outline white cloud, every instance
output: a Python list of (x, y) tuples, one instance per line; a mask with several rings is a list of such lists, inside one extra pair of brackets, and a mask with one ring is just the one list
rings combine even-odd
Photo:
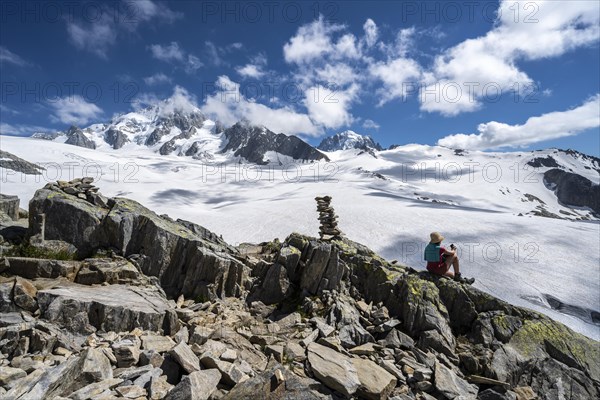
[(3, 63), (11, 63), (18, 66), (28, 66), (31, 64), (18, 55), (12, 52), (5, 47), (4, 46), (0, 46), (0, 64)]
[(407, 58), (392, 59), (386, 62), (379, 62), (372, 64), (369, 68), (369, 74), (378, 79), (383, 83), (383, 87), (378, 88), (376, 92), (380, 97), (378, 104), (380, 106), (391, 100), (398, 98), (406, 98), (411, 91), (415, 91), (419, 84), (422, 73), (421, 68), (418, 63), (411, 59)]
[(90, 22), (68, 20), (66, 26), (70, 41), (77, 49), (88, 51), (106, 60), (108, 51), (116, 42), (119, 35), (135, 32), (142, 23), (147, 23), (151, 21), (170, 23), (182, 17), (181, 13), (173, 11), (164, 4), (146, 0), (127, 1), (116, 4), (112, 8), (108, 3), (103, 6), (100, 2), (99, 17)]
[(245, 66), (236, 68), (236, 71), (243, 77), (255, 78), (256, 79), (260, 78), (265, 75), (265, 73), (262, 69), (262, 67), (257, 65), (251, 64), (246, 64)]
[(359, 85), (352, 85), (348, 88), (344, 90), (340, 90), (328, 88), (321, 85), (316, 85), (305, 91), (305, 95), (304, 104), (308, 111), (310, 118), (317, 124), (333, 129), (349, 125), (355, 120), (350, 111), (352, 102), (355, 101), (358, 94)]
[(344, 86), (353, 82), (360, 80), (360, 77), (354, 69), (349, 65), (341, 62), (337, 63), (326, 64), (322, 67), (315, 68), (312, 76), (318, 78), (322, 82), (329, 84), (334, 84), (340, 86)]
[(98, 118), (103, 114), (103, 110), (94, 104), (92, 103), (88, 103), (81, 95), (76, 95), (69, 97), (64, 97), (50, 103), (50, 105), (54, 110), (54, 114), (50, 117), (53, 122), (60, 122), (65, 124), (82, 125), (86, 124), (90, 121)]
[(117, 26), (109, 16), (104, 16), (97, 21), (86, 25), (76, 22), (71, 22), (67, 23), (67, 29), (71, 43), (79, 50), (85, 50), (93, 53), (102, 58), (106, 59), (108, 50), (116, 41), (117, 37)]
[(310, 136), (317, 136), (322, 133), (319, 127), (314, 124), (308, 116), (297, 112), (290, 107), (271, 108), (259, 103), (249, 101), (240, 93), (239, 85), (226, 76), (220, 76), (216, 83), (219, 90), (213, 95), (208, 97), (201, 108), (204, 113), (213, 117), (227, 125), (231, 125), (240, 120), (245, 119), (254, 124), (263, 125), (275, 132), (289, 134), (300, 134)]
[(444, 137), (438, 141), (438, 145), (454, 148), (486, 150), (507, 147), (516, 147), (525, 146), (535, 143), (558, 138), (575, 135), (586, 130), (600, 127), (600, 95), (596, 95), (579, 107), (565, 111), (552, 112), (535, 117), (530, 117), (523, 125), (511, 125), (494, 121), (478, 125), (478, 134), (457, 134)]
[(172, 79), (163, 73), (156, 73), (156, 74), (143, 78), (144, 82), (149, 86), (163, 84), (167, 83), (171, 83)]
[(187, 62), (184, 67), (184, 70), (189, 74), (193, 74), (200, 68), (204, 65), (200, 60), (199, 58), (191, 54), (188, 54), (187, 61)]
[(172, 42), (168, 45), (153, 44), (149, 46), (153, 57), (159, 60), (169, 62), (175, 60), (180, 61), (184, 61), (184, 52), (179, 46), (178, 42)]
[(177, 42), (171, 42), (170, 44), (166, 45), (155, 44), (148, 46), (151, 52), (153, 57), (159, 60), (172, 63), (177, 63), (182, 66), (186, 73), (190, 74), (194, 74), (197, 70), (203, 66), (203, 64), (197, 56), (187, 53), (181, 48)]
[(174, 113), (174, 112), (191, 113), (200, 111), (197, 105), (197, 100), (195, 96), (191, 94), (184, 88), (180, 86), (176, 86), (172, 95), (164, 102), (160, 104), (160, 115), (165, 116)]
[(253, 78), (257, 79), (260, 78), (266, 74), (263, 68), (267, 65), (267, 60), (265, 54), (261, 53), (251, 58), (251, 62), (242, 67), (236, 68), (236, 71), (243, 77)]
[(47, 132), (48, 130), (47, 128), (38, 126), (22, 124), (11, 124), (0, 122), (0, 135), (15, 136), (29, 136), (37, 132)]
[[(320, 57), (326, 53), (333, 51), (334, 47), (332, 43), (331, 33), (332, 34), (343, 29), (344, 25), (333, 24), (327, 23), (321, 15), (319, 18), (311, 23), (301, 26), (296, 33), (284, 46), (284, 57), (286, 62), (300, 64), (310, 62)], [(349, 44), (341, 44), (341, 50), (345, 49)]]
[(365, 34), (365, 39), (367, 46), (371, 47), (372, 46), (377, 42), (378, 36), (378, 30), (377, 26), (373, 20), (369, 18), (368, 18), (364, 24), (363, 27)]
[(135, 25), (140, 22), (144, 22), (149, 21), (155, 18), (164, 22), (170, 23), (180, 18), (182, 18), (183, 14), (178, 12), (173, 11), (164, 4), (151, 1), (152, 0), (137, 0), (134, 2), (130, 2), (127, 4), (128, 10), (127, 9), (128, 15), (132, 18), (123, 18), (123, 23), (126, 24)]
[(0, 104), (0, 114), (4, 113), (5, 114), (11, 114), (16, 115), (20, 114), (20, 112), (7, 106)]
[(371, 129), (378, 130), (380, 127), (381, 126), (374, 121), (370, 119), (367, 119), (363, 122), (362, 127), (366, 129)]
[[(571, 1), (567, 3), (556, 1), (539, 1), (527, 3), (516, 3), (511, 0), (502, 0), (498, 12), (500, 16), (493, 29), (483, 36), (473, 39), (468, 39), (437, 56), (431, 69), (425, 76), (423, 93), (429, 93), (429, 96), (420, 95), (421, 110), (451, 115), (477, 110), (484, 95), (483, 88), (494, 85), (505, 91), (518, 87), (520, 91), (533, 83), (532, 79), (515, 64), (521, 60), (534, 60), (558, 56), (577, 47), (597, 42), (600, 35), (600, 1)], [(456, 99), (452, 93), (443, 93), (453, 86), (460, 88), (461, 95)], [(515, 6), (519, 9), (520, 13), (515, 15)], [(538, 21), (525, 20), (534, 18)]]

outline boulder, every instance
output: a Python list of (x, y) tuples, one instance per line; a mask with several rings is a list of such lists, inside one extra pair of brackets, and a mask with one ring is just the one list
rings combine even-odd
[(456, 398), (473, 399), (477, 398), (478, 387), (469, 383), (460, 377), (453, 371), (439, 362), (436, 361), (434, 374), (435, 380), (434, 384), (436, 389), (447, 398), (452, 399)]
[(6, 366), (0, 366), (0, 386), (5, 386), (9, 385), (13, 382), (26, 376), (28, 374), (23, 370), (19, 368), (15, 368)]
[(93, 287), (75, 284), (69, 285), (58, 285), (52, 288), (38, 291), (37, 297), (42, 317), (55, 322), (72, 331), (80, 331), (87, 326), (100, 330), (117, 332), (130, 331), (136, 328), (154, 331), (163, 331), (167, 334), (173, 334), (172, 311), (167, 301), (157, 289), (118, 285)]
[(188, 375), (183, 377), (180, 383), (171, 390), (167, 395), (164, 400), (207, 400), (214, 393), (221, 378), (221, 373), (215, 369), (207, 369), (205, 370), (192, 372)]
[(0, 214), (3, 213), (13, 220), (19, 220), (19, 205), (20, 201), (17, 196), (11, 195), (0, 194)]
[(80, 263), (76, 261), (67, 261), (31, 258), (17, 257), (6, 257), (9, 267), (8, 272), (12, 275), (20, 276), (28, 279), (49, 278), (53, 279), (55, 278), (64, 277), (72, 281), (74, 280), (80, 267)]
[(106, 283), (111, 284), (139, 284), (141, 280), (140, 274), (136, 267), (131, 263), (124, 259), (106, 259), (94, 258), (92, 259), (87, 259), (83, 261), (75, 279), (76, 283), (87, 285)]
[(121, 368), (134, 366), (138, 364), (140, 355), (140, 344), (138, 340), (134, 338), (127, 338), (114, 343), (111, 346), (117, 362), (117, 366)]
[(396, 386), (397, 380), (394, 376), (387, 371), (370, 360), (358, 358), (352, 358), (352, 362), (357, 372), (360, 385), (357, 391), (357, 395), (360, 397), (371, 400), (386, 400), (388, 396)]
[(330, 388), (341, 393), (348, 398), (355, 394), (361, 384), (356, 367), (351, 358), (343, 355), (329, 348), (313, 342), (308, 345), (308, 349), (307, 356), (311, 371), (317, 379)]
[(97, 382), (113, 378), (113, 373), (110, 361), (100, 349), (94, 348), (88, 348), (80, 354), (82, 362), (80, 373), (81, 373), (81, 378), (90, 383)]
[(313, 379), (298, 376), (280, 365), (277, 363), (263, 372), (237, 385), (224, 396), (222, 400), (253, 400), (257, 399), (266, 400), (319, 400), (333, 398), (330, 393), (329, 389)]
[(13, 300), (16, 305), (22, 309), (27, 311), (34, 312), (38, 307), (36, 299), (37, 290), (33, 284), (29, 281), (25, 279), (21, 278), (17, 278), (14, 285), (13, 294)]
[(94, 398), (107, 390), (111, 390), (123, 382), (123, 379), (112, 378), (89, 384), (74, 392), (69, 395), (69, 399), (76, 400), (85, 400)]
[(201, 356), (200, 361), (205, 368), (216, 369), (221, 373), (221, 379), (224, 384), (228, 385), (233, 386), (247, 379), (248, 375), (243, 372), (236, 364), (220, 360), (216, 357), (210, 353), (206, 353)]
[(200, 370), (200, 361), (188, 345), (184, 342), (180, 342), (179, 344), (169, 351), (169, 353), (179, 364), (186, 372), (191, 373)]
[(177, 344), (169, 337), (150, 333), (145, 335), (141, 336), (142, 345), (142, 349), (147, 350), (154, 351), (158, 353), (162, 353), (170, 350), (174, 348)]

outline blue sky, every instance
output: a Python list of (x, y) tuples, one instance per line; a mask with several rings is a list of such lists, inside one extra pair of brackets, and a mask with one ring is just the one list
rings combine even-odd
[(114, 115), (175, 94), (197, 104), (206, 114), (230, 124), (243, 117), (278, 132), (297, 134), (316, 145), (323, 136), (349, 129), (372, 136), (384, 146), (414, 142), (464, 148), (510, 150), (554, 147), (569, 148), (600, 156), (600, 48), (600, 1), (471, 2), (412, 2), (408, 1), (284, 2), (137, 1), (85, 2), (26, 2), (2, 1), (0, 11), (1, 120), (0, 133), (26, 136), (37, 130), (62, 130), (72, 123), (83, 126), (109, 120)]

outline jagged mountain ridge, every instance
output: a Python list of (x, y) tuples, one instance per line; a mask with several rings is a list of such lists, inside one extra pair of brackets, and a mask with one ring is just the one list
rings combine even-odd
[(101, 149), (130, 151), (140, 147), (149, 149), (162, 155), (177, 155), (207, 161), (224, 161), (233, 158), (243, 158), (249, 162), (259, 164), (267, 164), (271, 162), (280, 162), (280, 158), (288, 157), (294, 160), (307, 161), (328, 160), (328, 157), (301, 139), (293, 135), (277, 134), (262, 126), (253, 125), (246, 121), (241, 121), (226, 129), (220, 122), (210, 120), (195, 106), (188, 106), (184, 108), (175, 107), (169, 99), (155, 105), (149, 106), (141, 110), (116, 116), (108, 123), (94, 124), (82, 129), (74, 125), (62, 132), (32, 134), (33, 138), (49, 140), (91, 149)]

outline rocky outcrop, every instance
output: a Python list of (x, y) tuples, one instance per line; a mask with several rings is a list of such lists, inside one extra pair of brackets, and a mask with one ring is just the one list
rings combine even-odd
[(112, 127), (105, 132), (104, 140), (114, 148), (112, 149), (119, 149), (129, 142), (128, 137), (124, 133), (117, 129)]
[(64, 144), (66, 144), (92, 149), (96, 149), (96, 144), (91, 140), (87, 138), (81, 129), (75, 126), (71, 126), (66, 133), (67, 139)]
[(554, 191), (559, 201), (565, 205), (579, 207), (587, 207), (591, 209), (598, 215), (600, 215), (600, 185), (595, 185), (588, 179), (582, 176), (559, 169), (555, 168), (549, 170), (544, 173), (544, 182), (550, 189)]
[(17, 172), (27, 175), (40, 175), (45, 168), (29, 162), (14, 155), (6, 151), (0, 150), (0, 168), (10, 170)]
[(67, 193), (52, 184), (45, 189), (38, 190), (30, 203), (30, 219), (31, 235), (46, 240), (60, 240), (71, 244), (77, 248), (80, 255), (91, 255), (98, 249), (111, 249), (125, 257), (132, 257), (143, 273), (150, 276), (157, 276), (167, 295), (175, 297), (183, 294), (187, 297), (208, 299), (220, 296), (241, 296), (248, 268), (237, 259), (237, 251), (200, 226), (159, 216), (134, 201), (121, 198), (107, 200), (107, 208)]
[(272, 151), (292, 158), (296, 160), (313, 161), (322, 160), (329, 161), (328, 157), (310, 145), (293, 135), (277, 134), (264, 127), (254, 126), (246, 122), (239, 122), (234, 125), (223, 132), (227, 140), (227, 144), (222, 151), (224, 153), (230, 151), (237, 157), (242, 157), (250, 162), (258, 164), (266, 164), (270, 162), (274, 162), (277, 160), (266, 160), (265, 156), (267, 152)]
[[(199, 225), (158, 216), (132, 200), (114, 198), (105, 209), (55, 187), (39, 190), (30, 209), (33, 222), (57, 212), (70, 212), (88, 224), (76, 226), (75, 219), (58, 227), (51, 216), (38, 225), (37, 241), (53, 235), (66, 242), (86, 245), (79, 237), (85, 235), (94, 258), (68, 261), (10, 257), (0, 260), (0, 397), (13, 399), (48, 398), (97, 399), (114, 398), (181, 399), (404, 399), (598, 399), (600, 388), (600, 353), (598, 343), (579, 335), (563, 325), (537, 313), (505, 303), (473, 287), (386, 261), (369, 249), (344, 237), (325, 241), (293, 233), (282, 241), (246, 247), (245, 256)], [(238, 266), (244, 269), (240, 277), (231, 271)]]

